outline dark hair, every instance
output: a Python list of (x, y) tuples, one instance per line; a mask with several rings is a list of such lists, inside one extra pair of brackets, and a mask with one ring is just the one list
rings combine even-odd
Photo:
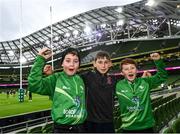
[(63, 62), (66, 55), (68, 54), (72, 54), (77, 56), (79, 60), (79, 66), (80, 64), (80, 60), (81, 62), (79, 52), (77, 49), (73, 48), (68, 48), (62, 53), (62, 57), (60, 61), (60, 65), (62, 65)]
[(134, 64), (137, 68), (137, 64), (134, 59), (130, 58), (125, 58), (127, 59), (123, 59), (120, 64), (120, 69), (122, 72), (122, 66), (128, 64)]
[(98, 58), (99, 59), (106, 58), (106, 59), (111, 60), (111, 58), (108, 52), (104, 51), (99, 51), (96, 55), (94, 59), (95, 62)]

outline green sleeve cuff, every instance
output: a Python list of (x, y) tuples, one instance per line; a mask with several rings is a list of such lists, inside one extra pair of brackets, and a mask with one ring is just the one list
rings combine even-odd
[(36, 58), (36, 62), (37, 60), (40, 64), (40, 62), (45, 62), (46, 59), (42, 56), (38, 55)]

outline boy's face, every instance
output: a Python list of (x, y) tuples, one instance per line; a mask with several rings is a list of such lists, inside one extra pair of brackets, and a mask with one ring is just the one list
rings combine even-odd
[(137, 73), (137, 69), (135, 65), (133, 64), (123, 64), (122, 67), (122, 73), (123, 75), (127, 80), (132, 82), (132, 80), (133, 82), (136, 77)]
[(67, 54), (64, 59), (62, 65), (63, 69), (66, 74), (72, 76), (70, 75), (74, 75), (77, 71), (79, 67), (79, 58), (75, 55), (71, 54)]
[(102, 74), (108, 73), (107, 72), (111, 66), (111, 61), (109, 60), (105, 57), (103, 58), (98, 58), (95, 62), (94, 60), (93, 66)]

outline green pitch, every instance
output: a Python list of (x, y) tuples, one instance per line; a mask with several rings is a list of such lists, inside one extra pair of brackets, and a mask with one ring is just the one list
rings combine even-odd
[(1, 95), (0, 93), (0, 118), (3, 118), (7, 116), (11, 116), (19, 114), (29, 113), (30, 112), (39, 111), (52, 108), (51, 107), (51, 105), (52, 101), (48, 99), (50, 98), (47, 96), (43, 96), (35, 94), (32, 94), (32, 101), (29, 101), (27, 96), (24, 97), (24, 102), (19, 102), (18, 99), (18, 93), (17, 93), (13, 96), (14, 95), (9, 95), (9, 98), (6, 93), (2, 93)]

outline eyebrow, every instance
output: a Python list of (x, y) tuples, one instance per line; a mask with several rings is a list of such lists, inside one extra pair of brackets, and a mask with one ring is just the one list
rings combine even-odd
[[(64, 58), (67, 59), (71, 59), (73, 58), (66, 57), (68, 58)], [(76, 58), (74, 59), (72, 60), (78, 60), (80, 59)]]

